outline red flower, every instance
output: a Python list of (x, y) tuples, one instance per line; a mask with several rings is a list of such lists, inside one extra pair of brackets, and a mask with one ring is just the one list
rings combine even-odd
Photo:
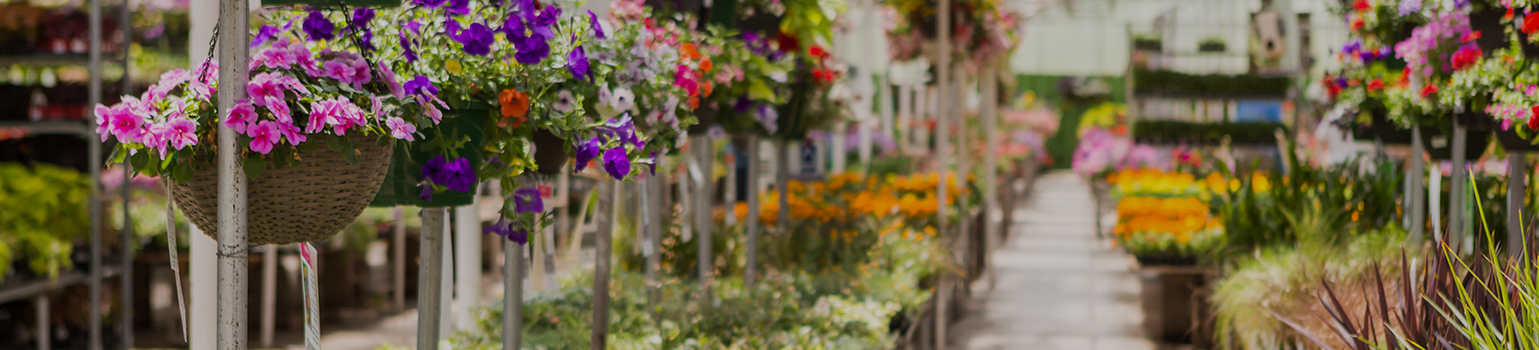
[(779, 45), (779, 49), (783, 52), (795, 52), (799, 50), (799, 43), (796, 37), (783, 31), (778, 34), (777, 41)]
[(1354, 3), (1354, 9), (1360, 12), (1370, 10), (1371, 6), (1367, 0), (1360, 0)]
[(1355, 30), (1359, 30), (1363, 28), (1365, 24), (1363, 20), (1361, 19), (1357, 19), (1352, 22), (1352, 28)]
[(1424, 98), (1436, 93), (1438, 89), (1435, 84), (1426, 84), (1420, 92), (1420, 96)]
[(819, 46), (813, 45), (809, 50), (809, 54), (814, 57), (819, 59), (823, 59), (827, 57), (828, 52)]
[(1456, 70), (1461, 70), (1470, 67), (1477, 63), (1482, 53), (1478, 47), (1470, 46), (1465, 46), (1455, 52), (1451, 59), (1451, 66)]
[(1527, 125), (1532, 130), (1539, 130), (1539, 105), (1531, 107), (1531, 114), (1529, 117)]
[(1383, 82), (1379, 79), (1375, 78), (1368, 84), (1368, 89), (1373, 90), (1383, 90), (1384, 86)]
[(1470, 42), (1478, 39), (1482, 36), (1480, 31), (1472, 31), (1468, 33), (1461, 38), (1461, 42)]
[(1539, 15), (1530, 14), (1530, 15), (1525, 16), (1521, 27), (1521, 31), (1526, 34), (1531, 34), (1536, 31), (1539, 31)]
[(1509, 7), (1505, 13), (1503, 17), (1503, 20), (1509, 20), (1513, 19), (1514, 15), (1514, 9), (1510, 7)]

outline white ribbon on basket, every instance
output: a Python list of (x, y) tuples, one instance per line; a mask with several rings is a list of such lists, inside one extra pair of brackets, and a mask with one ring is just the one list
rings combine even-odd
[(320, 335), (319, 328), (320, 316), (318, 310), (318, 298), (315, 265), (315, 248), (309, 243), (299, 243), (303, 263), (301, 269), (303, 281), (302, 280), (305, 308), (305, 340), (306, 350), (320, 350)]

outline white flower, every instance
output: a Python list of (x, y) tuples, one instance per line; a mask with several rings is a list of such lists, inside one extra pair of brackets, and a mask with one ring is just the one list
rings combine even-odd
[(567, 90), (563, 90), (558, 93), (556, 102), (553, 106), (554, 109), (561, 112), (568, 113), (574, 110), (575, 102), (576, 104), (575, 98), (571, 92)]
[(609, 99), (604, 102), (617, 111), (629, 111), (633, 109), (635, 105), (635, 95), (631, 90), (621, 87), (613, 90)]

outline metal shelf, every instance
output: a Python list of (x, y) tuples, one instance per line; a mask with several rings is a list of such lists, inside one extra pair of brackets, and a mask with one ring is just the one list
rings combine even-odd
[(25, 129), (28, 134), (51, 134), (74, 135), (88, 138), (95, 133), (85, 121), (0, 121), (0, 129), (15, 128)]
[[(56, 279), (44, 279), (0, 286), (0, 304), (25, 299), (60, 288), (89, 282), (91, 277), (89, 271), (80, 271), (76, 270), (62, 275)], [(102, 279), (115, 276), (121, 272), (122, 268), (116, 265), (103, 265)]]

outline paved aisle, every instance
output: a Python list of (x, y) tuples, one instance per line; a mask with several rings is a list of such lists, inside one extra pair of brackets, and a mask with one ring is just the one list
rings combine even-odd
[(1111, 249), (1111, 243), (1098, 240), (1094, 232), (1094, 206), (1087, 185), (1074, 174), (1067, 172), (1053, 172), (1039, 178), (1030, 199), (1014, 213), (1016, 221), (1005, 246), (997, 250), (992, 258), (997, 270), (997, 286), (991, 293), (982, 281), (974, 286), (974, 299), (969, 307), (968, 318), (953, 326), (952, 349), (1105, 349), (1132, 350), (1155, 349), (1142, 335), (1138, 282), (1122, 252)]

